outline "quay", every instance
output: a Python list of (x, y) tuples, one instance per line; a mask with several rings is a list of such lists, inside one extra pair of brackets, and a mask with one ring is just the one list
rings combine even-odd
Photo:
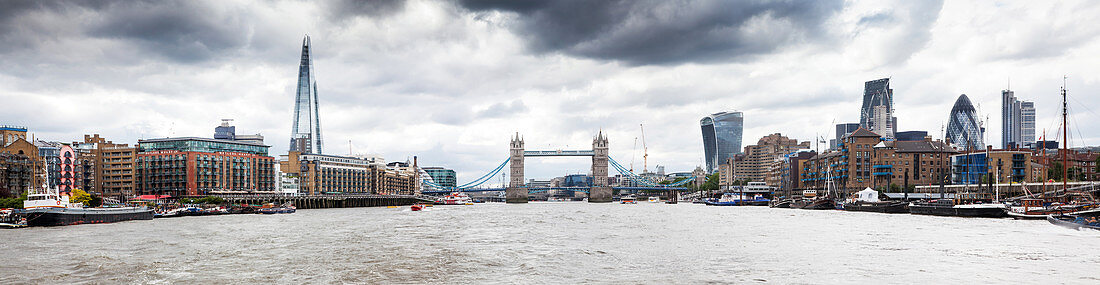
[(272, 203), (276, 204), (291, 203), (299, 209), (341, 208), (362, 207), (403, 206), (421, 203), (433, 203), (434, 201), (420, 196), (404, 195), (351, 194), (307, 195), (251, 194), (216, 194), (212, 196), (223, 198), (227, 204), (257, 204)]

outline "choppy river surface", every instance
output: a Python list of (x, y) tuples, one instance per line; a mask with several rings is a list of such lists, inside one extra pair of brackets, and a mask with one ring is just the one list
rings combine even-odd
[(94, 283), (161, 283), (180, 284), (275, 283), (428, 283), (463, 284), (506, 283), (566, 284), (587, 283), (772, 283), (945, 284), (949, 283), (1048, 284), (1100, 284), (1100, 231), (1068, 230), (1040, 221), (940, 217), (832, 211), (817, 211), (747, 207), (710, 207), (694, 204), (591, 204), (580, 202), (541, 203), (514, 205), (488, 203), (471, 206), (439, 206), (413, 213), (407, 207), (302, 210), (290, 215), (238, 215), (173, 218), (119, 223), (1, 231), (0, 284), (89, 282)]

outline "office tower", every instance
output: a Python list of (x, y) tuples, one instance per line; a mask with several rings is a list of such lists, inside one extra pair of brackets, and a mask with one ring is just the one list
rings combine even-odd
[(860, 126), (876, 133), (888, 140), (893, 140), (896, 129), (897, 119), (894, 115), (893, 96), (889, 78), (879, 79), (865, 82), (865, 90), (861, 112)]
[(294, 120), (289, 151), (322, 154), (322, 139), (318, 116), (318, 99), (315, 75), (311, 57), (311, 43), (308, 34), (303, 41), (294, 112)]
[(707, 172), (712, 173), (717, 169), (718, 165), (737, 154), (741, 153), (741, 147), (743, 131), (743, 112), (719, 112), (708, 116), (701, 119), (700, 123), (702, 131), (704, 150), (706, 158)]
[(1036, 110), (1033, 102), (1023, 101), (1021, 103), (1020, 138), (1021, 145), (1030, 145), (1036, 143)]
[(845, 136), (855, 131), (860, 127), (860, 123), (844, 123), (840, 124), (836, 124), (836, 131), (834, 139), (830, 140), (830, 144), (829, 149), (837, 150), (837, 144), (839, 144)]
[(980, 124), (975, 109), (966, 95), (962, 93), (951, 110), (946, 131), (946, 138), (961, 151), (979, 150), (984, 149), (983, 137), (984, 131)]
[(1014, 91), (1008, 90), (1002, 90), (1002, 147), (1008, 149), (1022, 147), (1029, 145), (1035, 142), (1035, 110), (1033, 102), (1021, 101), (1014, 96)]

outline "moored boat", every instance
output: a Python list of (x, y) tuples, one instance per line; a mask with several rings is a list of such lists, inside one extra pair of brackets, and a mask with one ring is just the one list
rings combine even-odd
[(909, 213), (909, 203), (902, 201), (884, 201), (879, 199), (879, 192), (869, 188), (856, 193), (853, 197), (843, 203), (843, 210), (849, 211), (877, 212), (882, 213)]
[(721, 197), (715, 200), (704, 200), (704, 204), (712, 206), (766, 206), (771, 201), (765, 198), (761, 195), (755, 195), (752, 199), (748, 199), (739, 193), (724, 193)]
[(800, 209), (817, 210), (832, 210), (836, 209), (836, 202), (831, 198), (820, 198), (808, 201)]
[(1005, 216), (1005, 205), (998, 203), (984, 203), (962, 204), (956, 204), (954, 200), (948, 199), (938, 199), (934, 200), (913, 202), (909, 204), (910, 213), (921, 215), (954, 216), (965, 217), (982, 217), (999, 218)]
[(98, 223), (109, 223), (133, 220), (148, 220), (153, 218), (153, 210), (143, 207), (88, 208), (84, 208), (81, 203), (69, 203), (69, 197), (60, 194), (56, 190), (43, 194), (30, 194), (24, 204), (27, 226), (57, 226)]
[(772, 208), (791, 208), (791, 205), (793, 201), (789, 199), (784, 199), (786, 200), (775, 201), (769, 206)]

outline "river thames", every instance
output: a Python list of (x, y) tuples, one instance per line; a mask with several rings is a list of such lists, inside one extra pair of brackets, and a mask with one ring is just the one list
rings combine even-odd
[(357, 208), (302, 210), (289, 215), (235, 215), (173, 218), (119, 223), (0, 231), (3, 240), (0, 284), (89, 282), (96, 283), (427, 283), (465, 284), (508, 283), (563, 284), (590, 283), (760, 283), (791, 284), (849, 283), (943, 284), (947, 283), (1100, 284), (1100, 231), (1078, 231), (1053, 226), (1044, 221), (942, 217), (833, 211), (817, 211), (747, 207), (711, 207), (695, 204), (593, 204), (577, 202), (515, 204), (490, 203), (471, 206), (438, 206), (416, 213), (403, 208)]

